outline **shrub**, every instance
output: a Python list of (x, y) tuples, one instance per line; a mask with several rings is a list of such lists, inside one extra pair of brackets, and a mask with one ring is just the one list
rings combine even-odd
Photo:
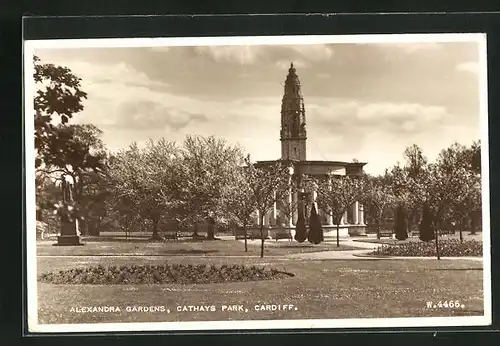
[(432, 220), (432, 215), (428, 207), (429, 206), (424, 206), (423, 211), (422, 219), (419, 228), (419, 239), (425, 242), (431, 241), (431, 240), (435, 239), (435, 234), (433, 229)]
[(317, 244), (321, 243), (324, 239), (324, 237), (323, 230), (321, 225), (321, 221), (315, 207), (314, 202), (311, 209), (310, 217), (308, 238), (309, 242), (313, 244)]
[[(408, 243), (393, 245), (383, 245), (370, 254), (377, 255), (395, 256), (416, 257), (414, 256), (423, 257), (432, 257), (436, 256), (435, 244), (426, 242), (408, 242)], [(469, 256), (474, 257), (478, 257), (482, 256), (482, 241), (473, 240), (465, 241), (462, 243), (457, 239), (446, 239), (440, 241), (439, 244), (440, 256), (447, 257), (464, 257)]]
[(212, 265), (201, 264), (197, 265), (171, 264), (166, 263), (163, 265), (142, 265), (120, 266), (118, 269), (116, 266), (104, 267), (100, 265), (86, 268), (78, 268), (67, 270), (42, 274), (39, 278), (40, 281), (55, 284), (164, 284), (169, 283), (186, 284), (217, 283), (243, 281), (270, 280), (280, 279), (295, 275), (274, 269), (267, 269), (263, 267), (246, 267), (242, 265), (223, 265), (219, 267)]
[(407, 229), (407, 223), (406, 212), (403, 206), (402, 207), (401, 205), (397, 207), (396, 212), (395, 223), (394, 228), (396, 239), (400, 240), (404, 240), (408, 238)]
[(296, 224), (296, 230), (294, 238), (297, 242), (301, 243), (305, 241), (307, 238), (307, 230), (305, 222), (304, 210), (303, 206), (301, 209), (299, 206), (298, 211), (298, 216)]

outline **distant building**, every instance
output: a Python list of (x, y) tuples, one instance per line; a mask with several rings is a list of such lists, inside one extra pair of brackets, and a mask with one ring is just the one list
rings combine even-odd
[[(306, 191), (303, 187), (302, 181), (311, 177), (329, 179), (333, 175), (362, 175), (365, 163), (356, 161), (352, 162), (332, 161), (308, 161), (306, 157), (307, 139), (306, 111), (302, 94), (300, 81), (292, 62), (285, 81), (284, 92), (281, 109), (281, 128), (280, 132), (281, 148), (281, 160), (289, 163), (292, 168), (292, 178), (294, 189), (291, 203), (295, 203), (300, 198), (307, 198), (311, 203), (315, 201), (316, 195), (315, 191)], [(341, 235), (365, 235), (365, 228), (363, 206), (356, 202), (348, 212), (343, 216), (341, 227)], [(265, 225), (274, 228), (280, 228), (282, 224), (281, 220), (285, 219), (277, 206), (265, 217)], [(336, 227), (333, 223), (332, 217), (320, 210), (325, 236), (336, 233)], [(277, 161), (257, 161), (255, 165), (261, 167), (271, 164)], [(296, 211), (290, 225), (292, 229), (298, 216)]]

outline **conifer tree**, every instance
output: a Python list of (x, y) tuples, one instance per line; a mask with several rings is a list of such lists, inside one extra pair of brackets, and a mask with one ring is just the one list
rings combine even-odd
[(305, 241), (306, 240), (308, 235), (306, 226), (304, 213), (304, 209), (303, 205), (300, 205), (298, 209), (298, 216), (296, 224), (296, 230), (294, 238), (297, 242), (301, 243)]
[(431, 211), (427, 205), (424, 205), (423, 209), (423, 213), (421, 222), (419, 226), (419, 239), (426, 242), (430, 241), (435, 239), (435, 233), (433, 229), (433, 223)]
[(396, 239), (401, 240), (405, 240), (408, 238), (406, 212), (404, 206), (400, 205), (401, 206), (398, 206), (396, 210), (395, 225), (394, 224), (395, 229), (395, 233)]
[(308, 241), (313, 244), (317, 244), (321, 243), (324, 239), (323, 229), (322, 228), (320, 219), (315, 206), (315, 203), (312, 203), (312, 207), (311, 207), (309, 227), (310, 229), (308, 235)]

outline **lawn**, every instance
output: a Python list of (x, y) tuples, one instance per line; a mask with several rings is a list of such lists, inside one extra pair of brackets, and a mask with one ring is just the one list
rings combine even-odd
[[(107, 239), (103, 241), (98, 239), (94, 240), (83, 240), (85, 246), (52, 246), (56, 241), (41, 241), (37, 242), (37, 256), (63, 256), (67, 255), (78, 256), (114, 256), (112, 255), (172, 256), (260, 256), (260, 241), (249, 241), (248, 246), (248, 252), (244, 252), (244, 245), (243, 241), (231, 240), (218, 240), (210, 241), (206, 240), (202, 241), (198, 240), (170, 240), (163, 242), (150, 242), (145, 239), (122, 240), (113, 240)], [(313, 245), (307, 242), (301, 243), (285, 240), (278, 241), (268, 240), (265, 244), (264, 256), (283, 256), (288, 254), (309, 252), (326, 251), (335, 251), (352, 250), (357, 248), (346, 245), (341, 245), (338, 249), (334, 243), (322, 243), (317, 245)]]
[[(255, 319), (362, 318), (479, 315), (483, 315), (482, 263), (463, 260), (350, 260), (308, 261), (274, 257), (265, 258), (198, 256), (130, 256), (119, 257), (88, 257), (84, 256), (38, 257), (38, 272), (42, 273), (92, 265), (161, 264), (167, 260), (171, 263), (198, 263), (263, 265), (294, 273), (294, 277), (273, 281), (266, 281), (187, 285), (171, 284), (145, 285), (61, 285), (38, 283), (39, 323), (82, 323), (147, 322)], [(118, 306), (122, 311), (111, 313), (86, 313), (70, 312), (71, 308), (91, 307), (95, 306)], [(427, 301), (460, 301), (464, 308), (444, 308), (430, 309), (425, 306)], [(254, 307), (263, 304), (293, 304), (292, 311), (256, 311)], [(126, 306), (163, 306), (171, 312), (126, 312)], [(179, 312), (177, 306), (214, 305), (216, 312)], [(221, 311), (221, 305), (241, 304), (249, 311)], [(83, 251), (90, 248), (89, 244), (83, 247), (66, 248), (75, 251)], [(60, 251), (63, 247), (49, 247), (55, 251)]]

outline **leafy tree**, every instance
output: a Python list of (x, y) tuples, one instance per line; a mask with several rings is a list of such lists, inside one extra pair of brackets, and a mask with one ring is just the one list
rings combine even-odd
[(399, 205), (396, 210), (395, 217), (395, 223), (394, 230), (396, 238), (396, 239), (400, 240), (404, 240), (408, 238), (407, 227), (408, 229), (406, 211), (403, 205)]
[(37, 168), (43, 164), (46, 159), (58, 153), (55, 149), (50, 147), (55, 143), (59, 143), (58, 138), (60, 135), (61, 128), (53, 124), (59, 122), (53, 118), (57, 117), (62, 125), (67, 124), (73, 115), (83, 110), (83, 100), (87, 98), (87, 94), (81, 90), (81, 79), (72, 73), (69, 68), (42, 63), (38, 57), (34, 55), (34, 79), (37, 90), (34, 98), (35, 146), (37, 150), (37, 154), (35, 164)]
[(474, 190), (470, 187), (474, 179), (470, 169), (468, 169), (470, 162), (465, 154), (466, 148), (458, 143), (454, 143), (448, 148), (441, 151), (435, 163), (427, 165), (418, 178), (412, 177), (408, 177), (406, 182), (409, 190), (414, 197), (416, 201), (420, 201), (421, 205), (427, 205), (432, 216), (433, 226), (435, 234), (436, 254), (438, 259), (440, 259), (439, 250), (439, 231), (446, 212), (455, 205), (463, 203)]
[(393, 208), (396, 200), (389, 182), (388, 172), (384, 176), (378, 177), (367, 177), (367, 182), (365, 186), (365, 193), (364, 191), (362, 202), (365, 207), (365, 209), (375, 222), (377, 233), (377, 238), (380, 239), (381, 224), (383, 220), (384, 216), (388, 209)]
[(151, 140), (147, 143), (146, 147), (141, 149), (134, 143), (127, 149), (116, 153), (110, 163), (109, 173), (111, 184), (111, 192), (114, 208), (119, 211), (123, 226), (131, 225), (137, 219), (146, 219), (150, 221), (152, 226), (152, 235), (151, 240), (163, 240), (158, 231), (158, 226), (162, 215), (169, 214), (175, 216), (178, 205), (180, 165), (179, 152), (174, 143), (161, 139), (155, 142)]
[[(281, 201), (279, 201), (278, 205), (279, 209), (284, 216), (284, 220), (286, 224), (286, 227), (290, 233), (291, 230), (291, 226), (293, 218), (293, 214), (298, 210), (299, 200), (294, 201), (291, 194), (293, 193), (293, 189), (290, 178), (289, 185), (289, 190), (286, 194), (285, 199)], [(297, 236), (297, 230), (294, 235)], [(305, 229), (304, 227), (304, 232), (306, 232)], [(303, 241), (306, 239), (305, 237)], [(304, 226), (305, 228), (305, 221)]]
[(288, 193), (290, 172), (288, 167), (277, 161), (276, 163), (262, 167), (252, 169), (252, 198), (255, 202), (256, 209), (259, 213), (259, 222), (261, 238), (261, 250), (260, 257), (264, 257), (264, 244), (265, 240), (263, 228), (264, 226), (264, 216), (269, 212), (276, 202), (283, 199), (286, 195)]
[(315, 203), (312, 203), (309, 226), (310, 229), (308, 235), (308, 241), (314, 244), (318, 244), (321, 243), (324, 239), (323, 229), (322, 228), (320, 219), (316, 209)]
[(212, 136), (207, 137), (197, 136), (187, 136), (181, 151), (181, 175), (179, 181), (182, 182), (180, 189), (180, 195), (182, 218), (195, 226), (194, 236), (198, 236), (197, 231), (198, 222), (210, 220), (207, 235), (207, 239), (215, 239), (214, 225), (228, 217), (227, 207), (233, 198), (240, 168), (243, 164), (243, 156), (240, 148), (228, 145), (225, 140), (219, 139)]
[(421, 221), (419, 229), (419, 239), (425, 242), (428, 242), (435, 239), (435, 235), (433, 227), (432, 215), (427, 205), (424, 205), (423, 211), (423, 215)]
[(229, 206), (229, 212), (237, 219), (239, 224), (243, 227), (245, 251), (246, 253), (248, 251), (247, 240), (247, 226), (251, 224), (252, 220), (252, 216), (255, 211), (256, 206), (253, 194), (254, 190), (254, 184), (253, 180), (255, 167), (251, 163), (248, 156), (245, 160), (246, 166), (239, 170), (239, 174), (235, 176), (237, 179), (230, 197)]
[(337, 247), (340, 247), (339, 238), (339, 233), (340, 223), (345, 212), (357, 201), (362, 200), (365, 192), (365, 181), (362, 177), (354, 176), (332, 176), (331, 179), (316, 181), (317, 191), (317, 201), (319, 208), (323, 210), (333, 217), (334, 222), (337, 226)]
[(457, 161), (462, 162), (466, 170), (467, 174), (463, 180), (463, 185), (468, 187), (466, 196), (462, 199), (455, 200), (453, 204), (449, 206), (449, 211), (448, 216), (458, 221), (459, 225), (459, 232), (461, 243), (463, 240), (463, 230), (470, 230), (470, 234), (474, 234), (476, 227), (481, 216), (481, 167), (480, 142), (475, 142), (469, 147), (462, 147), (456, 156)]

